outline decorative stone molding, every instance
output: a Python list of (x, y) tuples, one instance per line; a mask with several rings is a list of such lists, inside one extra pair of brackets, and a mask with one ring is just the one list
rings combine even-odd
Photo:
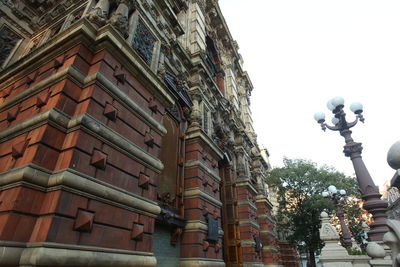
[(225, 263), (221, 260), (215, 260), (207, 258), (181, 258), (180, 261), (179, 267), (224, 267), (225, 265)]
[(392, 252), (392, 255), (393, 267), (399, 267), (400, 265), (400, 221), (396, 220), (388, 219), (387, 224), (389, 228), (389, 232), (386, 233), (383, 238), (384, 243), (389, 246)]
[(39, 243), (29, 244), (29, 247), (23, 249), (18, 263), (22, 266), (76, 266), (99, 267), (117, 266), (124, 267), (147, 267), (156, 266), (157, 261), (156, 260), (152, 253), (146, 253), (134, 252), (122, 250), (105, 249), (95, 251), (95, 247), (74, 246), (70, 245), (63, 245), (66, 247), (53, 247), (56, 245)]
[(160, 160), (156, 158), (135, 144), (125, 138), (116, 132), (87, 114), (85, 113), (73, 118), (69, 118), (69, 116), (59, 111), (55, 107), (45, 112), (34, 116), (33, 116), (18, 124), (5, 130), (0, 132), (0, 141), (4, 141), (13, 137), (14, 136), (30, 130), (46, 123), (53, 125), (55, 124), (58, 129), (68, 132), (79, 128), (96, 137), (119, 151), (136, 160), (146, 166), (159, 173), (163, 169), (163, 165)]
[(184, 192), (184, 197), (185, 199), (192, 198), (199, 198), (208, 202), (218, 207), (222, 207), (222, 205), (221, 201), (212, 196), (198, 188), (193, 188), (189, 189), (186, 189)]
[(14, 169), (0, 174), (0, 186), (5, 186), (9, 187), (18, 186), (22, 181), (28, 187), (34, 187), (35, 189), (45, 191), (62, 186), (64, 190), (69, 191), (113, 205), (123, 207), (129, 210), (133, 210), (139, 213), (154, 217), (158, 216), (162, 210), (157, 203), (137, 195), (111, 185), (89, 176), (83, 174), (71, 169), (67, 169), (52, 173), (51, 171), (30, 164), (29, 165)]
[(334, 227), (330, 224), (328, 215), (326, 212), (322, 212), (320, 217), (322, 222), (321, 221), (320, 236), (321, 240), (325, 242), (325, 246), (321, 251), (320, 259), (324, 266), (325, 267), (352, 267), (351, 260), (348, 259), (348, 254), (345, 248), (338, 244), (339, 242), (339, 235)]

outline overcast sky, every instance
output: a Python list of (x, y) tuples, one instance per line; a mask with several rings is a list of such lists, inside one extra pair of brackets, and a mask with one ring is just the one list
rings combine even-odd
[(253, 118), (259, 144), (268, 147), (272, 166), (282, 166), (282, 157), (311, 159), (320, 165), (327, 164), (349, 175), (354, 175), (351, 161), (342, 154), (344, 139), (336, 132), (323, 132), (313, 118), (315, 112), (324, 111), (330, 123), (331, 115), (325, 104), (331, 97), (342, 96), (345, 100), (347, 117), (351, 120), (355, 117), (348, 108), (353, 101), (360, 101), (364, 106), (365, 124), (359, 124), (353, 128), (354, 141), (363, 143), (363, 158), (374, 181), (379, 185), (392, 178), (395, 171), (389, 167), (386, 161), (387, 151), (393, 143), (400, 139), (400, 1), (378, 0), (338, 0), (332, 1), (316, 0), (218, 0), (233, 37), (237, 41), (248, 72), (254, 86), (251, 99)]

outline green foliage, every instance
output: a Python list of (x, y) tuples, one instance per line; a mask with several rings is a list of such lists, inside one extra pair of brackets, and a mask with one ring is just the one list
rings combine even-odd
[(325, 166), (319, 167), (313, 162), (301, 159), (290, 159), (284, 158), (284, 167), (273, 169), (270, 174), (268, 182), (270, 187), (277, 191), (279, 206), (279, 211), (277, 215), (278, 230), (289, 232), (288, 241), (294, 244), (304, 244), (303, 248), (310, 252), (317, 251), (322, 248), (323, 244), (319, 237), (320, 220), (319, 218), (320, 214), (324, 209), (333, 210), (333, 204), (321, 196), (322, 192), (327, 190), (329, 185), (334, 185), (338, 188), (345, 189), (348, 195), (359, 196), (357, 183), (354, 178), (348, 177), (331, 167)]
[(366, 253), (362, 251), (355, 249), (351, 248), (347, 248), (347, 251), (349, 255), (366, 255)]

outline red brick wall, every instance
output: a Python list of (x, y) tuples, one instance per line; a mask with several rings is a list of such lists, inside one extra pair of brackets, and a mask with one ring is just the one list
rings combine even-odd
[[(151, 244), (155, 218), (138, 212), (119, 207), (88, 195), (69, 192), (61, 188), (54, 188), (49, 192), (44, 188), (36, 188), (29, 184), (12, 184), (0, 191), (0, 240), (26, 242), (52, 242), (113, 248), (151, 252)], [(46, 122), (16, 136), (0, 139), (0, 173), (8, 171), (31, 163), (50, 171), (59, 171), (68, 168), (108, 184), (151, 200), (156, 200), (157, 173), (113, 147), (106, 141), (81, 129), (61, 130)], [(161, 135), (152, 129), (141, 119), (126, 108), (120, 101), (115, 99), (96, 83), (83, 87), (81, 83), (69, 77), (65, 77), (55, 83), (12, 105), (0, 106), (0, 132), (8, 128), (21, 124), (24, 120), (50, 109), (54, 108), (72, 117), (86, 113), (158, 159), (161, 143)], [(149, 102), (153, 98), (149, 91), (127, 71), (123, 69), (126, 79), (122, 83), (114, 77), (116, 66), (121, 70), (121, 66), (107, 51), (101, 51), (95, 54), (82, 45), (77, 45), (56, 58), (42, 65), (27, 75), (20, 77), (18, 73), (9, 79), (14, 81), (0, 92), (0, 104), (10, 100), (67, 67), (72, 66), (86, 76), (99, 71), (104, 75), (157, 120), (161, 121), (164, 107), (158, 102), (158, 111), (154, 112), (149, 109)], [(139, 176), (144, 174), (150, 178), (148, 187), (142, 187), (138, 185)], [(110, 109), (116, 109), (116, 116), (107, 117), (104, 112)], [(151, 135), (154, 139), (151, 145), (145, 143), (146, 133)], [(132, 232), (136, 230), (145, 232), (138, 238), (132, 238)], [(105, 161), (95, 162), (98, 155), (106, 157)], [(80, 228), (79, 223), (89, 221)]]

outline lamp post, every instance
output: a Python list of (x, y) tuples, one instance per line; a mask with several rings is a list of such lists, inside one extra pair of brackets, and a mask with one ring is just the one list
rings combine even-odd
[(321, 112), (315, 113), (314, 118), (321, 125), (322, 131), (327, 129), (334, 131), (339, 131), (340, 135), (344, 137), (345, 141), (344, 152), (345, 156), (350, 157), (355, 171), (359, 187), (362, 194), (362, 198), (365, 202), (363, 208), (373, 215), (374, 222), (370, 225), (371, 229), (368, 233), (370, 241), (382, 241), (383, 236), (388, 230), (386, 223), (387, 216), (386, 213), (388, 204), (387, 201), (381, 200), (381, 194), (379, 193), (379, 189), (374, 183), (361, 157), (362, 151), (362, 144), (354, 141), (351, 135), (352, 131), (349, 129), (356, 125), (359, 121), (364, 122), (364, 118), (362, 114), (363, 110), (363, 106), (357, 102), (353, 103), (350, 107), (351, 111), (355, 113), (356, 119), (351, 122), (346, 122), (346, 115), (343, 109), (344, 107), (344, 99), (340, 97), (336, 97), (328, 101), (327, 106), (333, 112), (334, 116), (332, 120), (333, 126), (328, 125), (325, 121), (325, 114)]
[(341, 205), (340, 205), (344, 200), (344, 196), (346, 195), (346, 191), (342, 189), (341, 190), (337, 190), (335, 186), (331, 185), (330, 185), (327, 191), (322, 192), (322, 196), (325, 198), (329, 198), (333, 203), (336, 207), (336, 213), (339, 219), (342, 231), (343, 243), (345, 247), (351, 247), (352, 245), (351, 234), (345, 222), (344, 217), (344, 212)]

